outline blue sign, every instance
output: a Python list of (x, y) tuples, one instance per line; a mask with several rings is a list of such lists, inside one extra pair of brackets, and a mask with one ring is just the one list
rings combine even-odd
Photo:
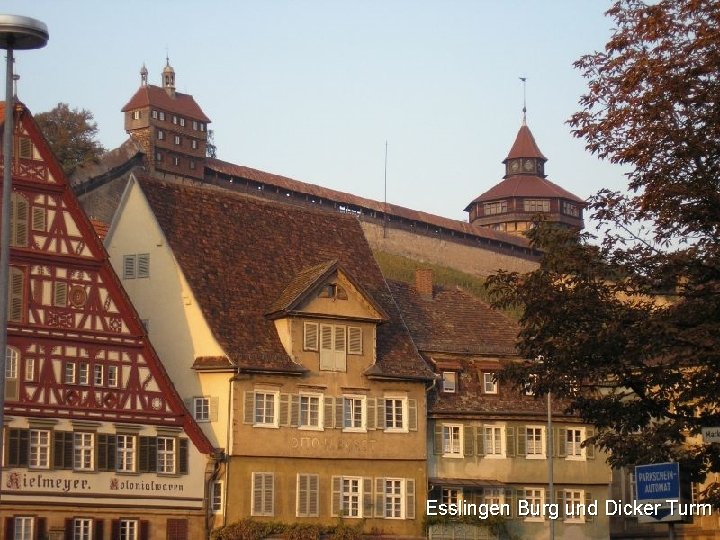
[(635, 467), (637, 498), (638, 501), (665, 501), (671, 499), (680, 500), (680, 476), (678, 463), (659, 463), (661, 464), (641, 465)]

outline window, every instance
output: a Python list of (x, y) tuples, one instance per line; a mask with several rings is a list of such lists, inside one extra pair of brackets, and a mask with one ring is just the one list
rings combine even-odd
[(387, 518), (393, 518), (400, 519), (404, 517), (403, 492), (403, 480), (399, 479), (384, 479), (384, 498), (385, 502), (384, 509), (384, 516)]
[(35, 381), (35, 358), (26, 358), (25, 361), (25, 381)]
[(385, 412), (385, 431), (407, 431), (408, 427), (405, 422), (407, 403), (407, 398), (394, 397), (384, 398)]
[(90, 540), (93, 538), (92, 531), (93, 520), (89, 518), (74, 518), (72, 522), (72, 540)]
[(34, 517), (19, 516), (12, 518), (8, 518), (13, 520), (13, 533), (12, 540), (32, 540), (34, 537)]
[(442, 491), (442, 503), (448, 505), (456, 505), (460, 504), (463, 499), (463, 495), (462, 490), (458, 489), (454, 489), (444, 488)]
[(141, 111), (137, 110), (136, 111), (132, 111), (132, 118), (133, 120), (137, 120), (141, 119)]
[(194, 403), (193, 410), (194, 416), (197, 421), (202, 421), (206, 422), (210, 420), (210, 399), (206, 397), (194, 397)]
[(528, 426), (525, 428), (526, 450), (526, 457), (529, 459), (545, 459), (545, 447), (544, 434), (545, 428), (541, 426)]
[(579, 210), (577, 205), (564, 200), (562, 203), (563, 213), (570, 216), (579, 217)]
[(488, 216), (489, 215), (494, 215), (502, 213), (506, 213), (508, 210), (507, 205), (507, 201), (499, 201), (493, 202), (484, 203), (484, 215)]
[(204, 132), (206, 128), (206, 125), (205, 124), (201, 122), (199, 125), (200, 127), (200, 131), (203, 131)]
[(455, 393), (457, 388), (457, 372), (446, 371), (442, 373), (442, 391), (446, 393)]
[(29, 467), (34, 468), (45, 469), (49, 468), (50, 442), (50, 431), (46, 430), (41, 430), (31, 429), (29, 436), (29, 448), (30, 452), (29, 459)]
[(319, 517), (319, 476), (316, 474), (297, 474), (297, 494), (296, 517)]
[(158, 111), (156, 110), (152, 110), (152, 117), (153, 119), (157, 119), (158, 117)]
[(196, 168), (196, 162), (194, 159), (190, 159), (189, 162), (189, 167), (192, 171), (193, 170)]
[(192, 139), (191, 145), (193, 150), (198, 148), (198, 141), (196, 139)]
[(73, 468), (76, 470), (88, 471), (89, 470), (94, 470), (94, 435), (90, 433), (75, 432), (73, 435)]
[(196, 121), (192, 121), (192, 128), (193, 130), (197, 130), (198, 128), (198, 122)]
[(318, 349), (318, 331), (319, 327), (318, 323), (305, 322), (303, 326), (304, 330), (304, 337), (303, 341), (304, 345), (304, 350), (317, 351)]
[(180, 165), (180, 160), (179, 156), (173, 156), (173, 165), (178, 166)]
[(564, 517), (566, 522), (579, 522), (581, 523), (585, 521), (585, 499), (583, 490), (565, 490), (562, 492)]
[(117, 456), (116, 469), (120, 472), (135, 472), (136, 438), (134, 435), (122, 434), (115, 435), (116, 441), (116, 448)]
[(484, 444), (484, 449), (486, 457), (505, 457), (504, 432), (504, 426), (483, 426)]
[(254, 425), (266, 427), (278, 427), (277, 403), (279, 396), (277, 392), (268, 392), (256, 391), (254, 394)]
[(66, 362), (65, 364), (64, 379), (65, 384), (74, 384), (76, 380), (76, 366), (74, 362)]
[(108, 365), (107, 368), (108, 376), (107, 383), (109, 387), (118, 387), (118, 367), (114, 365)]
[(565, 447), (567, 459), (585, 459), (585, 449), (581, 446), (584, 439), (584, 428), (568, 428), (565, 433)]
[(174, 144), (176, 145), (180, 145), (181, 143), (181, 139), (179, 135), (175, 135), (174, 138)]
[(485, 372), (482, 374), (483, 378), (483, 392), (487, 394), (498, 394), (498, 384), (496, 378), (496, 374), (493, 372)]
[(156, 151), (155, 156), (156, 161), (161, 162), (163, 161), (163, 153), (159, 151)]
[(211, 510), (214, 512), (222, 512), (223, 502), (223, 482), (214, 482), (212, 486), (211, 501)]
[(524, 511), (525, 515), (525, 521), (542, 521), (545, 519), (544, 502), (544, 497), (545, 491), (541, 488), (525, 488), (522, 493), (523, 498), (525, 501), (525, 507)]
[(300, 405), (299, 428), (322, 429), (321, 409), (320, 405), (322, 400), (322, 395), (300, 395)]
[(546, 199), (527, 199), (523, 201), (524, 205), (524, 211), (536, 213), (541, 212), (550, 212), (550, 201)]
[(10, 215), (10, 246), (25, 247), (28, 245), (28, 229), (29, 207), (27, 199), (18, 193), (14, 191), (11, 196)]
[(10, 278), (8, 294), (8, 314), (7, 312), (8, 321), (15, 322), (20, 322), (23, 320), (24, 308), (24, 287), (25, 275), (22, 269), (14, 267), (10, 267)]
[(78, 384), (85, 385), (89, 385), (89, 363), (81, 362), (78, 367)]
[(102, 386), (104, 381), (103, 374), (103, 365), (99, 364), (95, 364), (93, 368), (93, 382), (95, 386)]
[(442, 431), (443, 455), (446, 457), (450, 456), (453, 457), (463, 457), (462, 448), (462, 425), (442, 425)]
[(138, 540), (138, 535), (139, 529), (137, 520), (133, 520), (121, 519), (119, 522), (119, 540)]
[(185, 119), (181, 117), (179, 119), (180, 126), (183, 127), (185, 126)]
[(319, 370), (346, 372), (346, 327), (341, 325), (332, 325), (320, 324), (320, 351)]
[(157, 140), (164, 140), (165, 138), (165, 134), (163, 130), (159, 129), (157, 131)]
[(496, 505), (501, 506), (504, 502), (504, 490), (497, 488), (483, 488), (483, 502), (488, 505)]
[(343, 429), (347, 431), (364, 431), (366, 427), (366, 398), (363, 396), (345, 396), (343, 399)]
[(274, 474), (265, 472), (254, 472), (252, 478), (252, 508), (251, 515), (256, 516), (274, 516)]
[(176, 471), (175, 456), (175, 438), (167, 437), (157, 437), (157, 472), (159, 473), (174, 474)]
[(161, 111), (159, 111), (159, 120), (161, 121), (165, 121), (165, 112)]
[(172, 123), (176, 125), (178, 124), (178, 117), (175, 115), (173, 115), (172, 118)]
[(18, 350), (13, 347), (6, 347), (5, 367), (6, 379), (17, 379), (17, 372), (18, 366), (19, 354)]
[(362, 517), (361, 490), (362, 478), (353, 478), (343, 477), (341, 480), (341, 492), (342, 516), (359, 518)]

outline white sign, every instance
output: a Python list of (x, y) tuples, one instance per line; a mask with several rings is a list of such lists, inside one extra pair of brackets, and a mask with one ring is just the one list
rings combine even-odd
[(704, 442), (711, 443), (720, 443), (720, 427), (703, 427), (702, 430), (702, 435)]

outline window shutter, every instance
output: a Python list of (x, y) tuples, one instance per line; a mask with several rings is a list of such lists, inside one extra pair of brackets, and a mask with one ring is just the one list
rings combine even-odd
[(244, 391), (244, 409), (243, 422), (246, 424), (254, 424), (254, 391)]
[(366, 415), (366, 421), (367, 425), (366, 427), (368, 430), (376, 428), (376, 399), (368, 397), (366, 399), (366, 408), (367, 406)]
[(464, 456), (473, 456), (475, 452), (474, 445), (475, 443), (474, 430), (473, 426), (467, 425), (462, 427), (463, 431), (463, 450)]
[(73, 469), (73, 433), (69, 432), (57, 431), (53, 433), (53, 466), (58, 469)]
[(94, 520), (94, 534), (93, 539), (96, 540), (104, 540), (104, 521), (102, 520)]
[(297, 490), (297, 511), (296, 513), (298, 517), (306, 517), (308, 514), (308, 480), (309, 476), (300, 474), (298, 475)]
[(40, 207), (33, 207), (31, 212), (32, 216), (32, 229), (35, 231), (46, 231), (46, 212), (44, 208)]
[(54, 281), (53, 301), (53, 305), (57, 307), (67, 307), (67, 284), (68, 283), (64, 282)]
[(12, 517), (7, 517), (5, 520), (5, 538), (8, 539), (14, 539), (14, 518)]
[(557, 455), (560, 457), (565, 457), (566, 455), (567, 431), (567, 429), (563, 428), (559, 428), (556, 430), (557, 440), (558, 444), (554, 446), (557, 450)]
[(11, 245), (22, 247), (28, 246), (28, 201), (21, 196), (15, 195), (15, 201), (14, 208), (14, 212), (11, 216)]
[(123, 279), (134, 279), (136, 276), (136, 255), (125, 255), (123, 259)]
[(520, 426), (517, 430), (517, 456), (525, 456), (527, 451), (526, 449), (527, 427), (525, 426)]
[(263, 497), (264, 495), (263, 513), (266, 515), (274, 515), (274, 474), (270, 473), (262, 474), (263, 480)]
[(334, 328), (334, 370), (345, 372), (346, 370), (346, 338), (345, 327), (337, 325)]
[[(385, 518), (385, 478), (375, 478), (375, 512), (374, 516), (377, 518)], [(370, 517), (369, 515), (363, 517)]]
[(406, 519), (415, 519), (415, 479), (406, 479)]
[(313, 474), (308, 476), (308, 516), (319, 516), (319, 475)]
[(341, 515), (341, 493), (342, 477), (338, 476), (332, 476), (332, 494), (331, 515), (334, 517)]
[[(340, 429), (344, 428), (344, 416), (343, 412), (344, 398), (340, 397), (335, 399), (335, 412), (334, 427)], [(329, 422), (326, 421), (326, 425), (329, 425)]]
[[(324, 396), (324, 428), (331, 429), (335, 427), (337, 421), (333, 422), (333, 415), (335, 408), (334, 398), (329, 396)], [(342, 398), (337, 398), (341, 405), (342, 407)], [(342, 422), (342, 415), (340, 415), (340, 422)]]
[(218, 422), (219, 404), (219, 397), (211, 397), (209, 401), (209, 414), (210, 418), (209, 418), (211, 422)]
[(157, 472), (157, 441), (155, 437), (142, 437), (141, 435), (139, 445), (139, 472)]
[(304, 322), (304, 350), (318, 351), (318, 323)]
[(564, 493), (562, 490), (556, 490), (556, 501), (558, 508), (558, 519), (563, 519), (565, 514), (564, 509), (565, 502)]
[(111, 520), (111, 539), (114, 540), (119, 540), (120, 536), (120, 520)]
[(434, 425), (434, 446), (433, 451), (434, 455), (443, 455), (443, 427), (441, 423), (436, 421)]
[(362, 328), (358, 327), (350, 326), (348, 329), (348, 354), (362, 355)]
[(376, 406), (377, 412), (376, 416), (377, 420), (377, 424), (376, 422), (377, 429), (385, 429), (385, 398), (377, 398), (377, 408)]
[[(586, 455), (586, 459), (595, 459), (595, 445), (590, 443), (585, 445)], [(594, 428), (586, 428), (585, 432), (587, 438), (592, 438), (595, 434)]]
[(149, 540), (149, 521), (145, 520), (141, 520), (139, 524), (139, 540)]
[(515, 426), (506, 426), (506, 457), (513, 457), (516, 455), (515, 438)]
[(179, 474), (188, 474), (189, 468), (189, 450), (188, 439), (182, 438), (178, 440), (178, 470)]
[(35, 540), (43, 540), (48, 537), (46, 536), (47, 530), (47, 518), (43, 517), (38, 517), (36, 520), (36, 525), (34, 535)]
[(369, 477), (363, 477), (363, 507), (362, 516), (365, 518), (370, 518), (373, 514), (373, 479)]
[(588, 513), (588, 510), (589, 506), (593, 501), (592, 497), (590, 492), (586, 491), (585, 490), (584, 496), (585, 494), (585, 500), (584, 498), (585, 506), (585, 515), (584, 513), (585, 522), (593, 522), (594, 520), (594, 516)]
[(281, 393), (279, 401), (279, 425), (284, 427), (290, 426), (291, 421), (290, 416), (290, 394), (285, 393)]
[(10, 267), (10, 274), (9, 298), (8, 307), (8, 320), (13, 321), (21, 321), (23, 313), (23, 300), (24, 278), (24, 272), (18, 268)]
[(515, 492), (512, 488), (508, 488), (504, 490), (504, 502), (509, 504), (510, 510), (510, 515), (506, 517), (512, 518), (516, 518), (516, 509)]
[(290, 418), (290, 426), (295, 427), (299, 425), (300, 396), (296, 394), (291, 395)]
[(150, 277), (150, 254), (138, 254), (137, 257), (137, 278), (146, 278)]
[(474, 429), (476, 429), (476, 452), (477, 456), (484, 456), (484, 426), (478, 426)]
[(10, 429), (8, 435), (8, 465), (18, 467), (28, 467), (29, 443), (29, 431), (26, 429)]
[(408, 427), (410, 431), (417, 431), (418, 427), (417, 402), (417, 400), (413, 399), (408, 399), (408, 412), (409, 416), (408, 423)]
[(74, 518), (66, 518), (65, 521), (64, 532), (64, 536), (65, 540), (74, 540)]
[(319, 366), (320, 370), (333, 370), (334, 366), (333, 345), (333, 327), (329, 325), (320, 324), (320, 362)]

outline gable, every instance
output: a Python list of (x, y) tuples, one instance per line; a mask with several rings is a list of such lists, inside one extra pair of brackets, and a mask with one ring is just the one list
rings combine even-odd
[(384, 317), (368, 298), (354, 285), (342, 271), (337, 270), (314, 286), (306, 296), (304, 301), (297, 305), (293, 311), (298, 314), (309, 316), (316, 315), (344, 319), (382, 321)]

